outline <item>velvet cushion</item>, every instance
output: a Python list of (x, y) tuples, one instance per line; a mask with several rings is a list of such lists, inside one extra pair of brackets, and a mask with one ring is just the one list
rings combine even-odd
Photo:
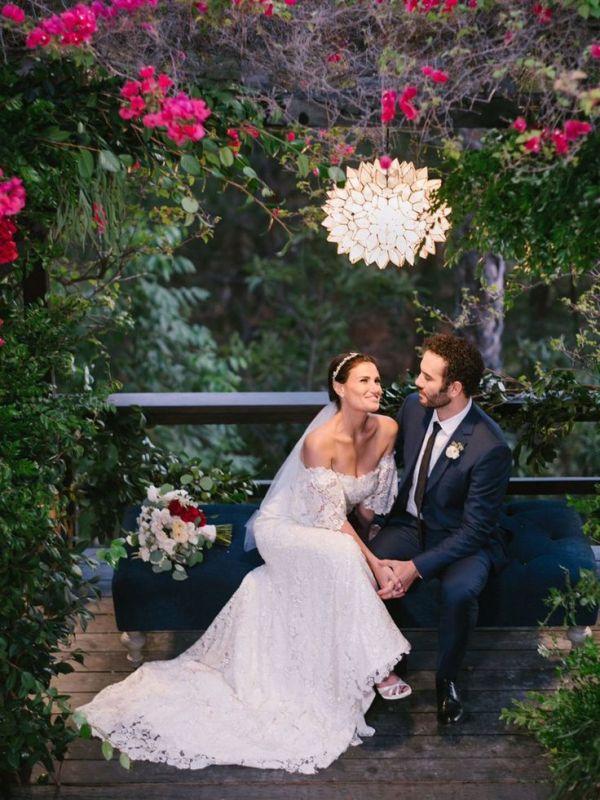
[[(113, 577), (112, 589), (117, 628), (124, 631), (171, 630), (198, 630), (207, 628), (238, 587), (247, 573), (263, 562), (256, 550), (245, 552), (243, 548), (246, 522), (257, 507), (249, 504), (226, 505), (213, 504), (202, 506), (209, 524), (233, 524), (232, 544), (228, 549), (217, 545), (206, 551), (203, 563), (187, 570), (189, 577), (183, 581), (175, 581), (169, 573), (154, 573), (149, 564), (138, 559), (122, 559)], [(125, 515), (124, 526), (127, 530), (135, 530), (139, 507), (129, 509)]]

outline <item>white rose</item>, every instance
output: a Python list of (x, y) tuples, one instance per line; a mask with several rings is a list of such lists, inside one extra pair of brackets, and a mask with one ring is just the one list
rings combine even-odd
[(146, 562), (150, 560), (150, 553), (149, 549), (145, 547), (141, 547), (139, 551), (139, 555), (141, 559), (141, 560), (146, 561)]
[(150, 485), (147, 490), (147, 497), (149, 501), (154, 502), (158, 502), (160, 496), (157, 487)]
[(176, 541), (167, 538), (164, 542), (161, 543), (161, 547), (168, 556), (172, 555), (176, 546)]
[(458, 459), (460, 455), (460, 449), (455, 445), (449, 445), (446, 450), (445, 453), (447, 457), (453, 460)]
[(215, 541), (216, 537), (216, 525), (206, 525), (198, 529), (200, 533), (204, 538), (204, 539), (211, 542), (211, 543)]

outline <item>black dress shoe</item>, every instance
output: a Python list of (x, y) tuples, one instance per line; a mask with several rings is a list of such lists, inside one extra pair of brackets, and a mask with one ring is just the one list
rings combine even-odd
[(437, 717), (440, 724), (447, 725), (459, 723), (464, 717), (464, 709), (458, 689), (456, 685), (453, 681), (442, 678), (436, 678), (437, 710)]

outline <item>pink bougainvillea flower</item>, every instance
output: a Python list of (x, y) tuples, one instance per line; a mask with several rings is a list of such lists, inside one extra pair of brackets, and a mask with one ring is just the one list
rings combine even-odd
[(144, 66), (139, 71), (139, 75), (140, 79), (146, 79), (153, 78), (155, 73), (155, 66)]
[(31, 49), (40, 46), (44, 47), (49, 45), (53, 39), (56, 44), (62, 47), (71, 46), (80, 46), (91, 41), (93, 36), (97, 29), (96, 15), (91, 8), (80, 3), (74, 7), (54, 16), (44, 19), (29, 33), (26, 39), (26, 46)]
[(417, 95), (417, 89), (413, 86), (408, 86), (403, 92), (399, 100), (399, 105), (406, 118), (409, 120), (415, 120), (418, 116), (418, 112), (411, 102)]
[(384, 155), (379, 157), (379, 163), (382, 169), (385, 170), (389, 169), (392, 163), (392, 158), (388, 155)]
[[(24, 208), (26, 200), (26, 193), (21, 180), (17, 176), (0, 183), (0, 218), (16, 215)], [(0, 170), (0, 176), (2, 175)]]
[(592, 58), (596, 59), (600, 58), (600, 44), (596, 43), (591, 45), (590, 52)]
[(330, 54), (329, 54), (325, 60), (329, 63), (337, 63), (341, 62), (343, 57), (341, 52), (335, 52)]
[(476, 9), (478, 6), (478, 0), (468, 0), (467, 5), (469, 8)]
[(159, 90), (164, 94), (174, 85), (174, 81), (167, 75), (161, 72), (157, 80)]
[(127, 99), (131, 99), (139, 95), (141, 91), (141, 83), (138, 81), (128, 81), (121, 87), (120, 92), (121, 96)]
[(451, 13), (458, 4), (458, 0), (445, 0), (442, 9), (442, 13)]
[(449, 79), (448, 75), (444, 72), (440, 70), (434, 69), (433, 67), (426, 65), (421, 68), (422, 74), (426, 76), (431, 78), (435, 83), (446, 83)]
[(524, 133), (527, 128), (527, 124), (525, 118), (521, 116), (521, 117), (516, 118), (512, 124), (512, 128), (519, 133)]
[(537, 153), (540, 151), (541, 141), (541, 136), (533, 136), (524, 143), (524, 147), (528, 152)]
[(7, 4), (2, 7), (0, 14), (5, 18), (10, 20), (16, 24), (22, 24), (25, 20), (26, 16), (24, 11), (19, 6), (12, 4)]
[(566, 137), (562, 132), (558, 131), (554, 131), (551, 135), (551, 139), (555, 147), (557, 154), (562, 155), (567, 154), (569, 150), (569, 143)]
[(234, 153), (236, 153), (240, 150), (241, 146), (241, 142), (239, 133), (237, 129), (233, 128), (229, 128), (225, 134), (231, 139), (229, 146)]
[(5, 217), (0, 217), (0, 264), (9, 263), (17, 259), (18, 253), (13, 237), (17, 230), (17, 227), (13, 221)]
[(567, 120), (562, 128), (567, 141), (575, 141), (579, 136), (584, 136), (590, 133), (592, 129), (592, 125), (590, 123), (577, 120)]
[(273, 14), (273, 5), (269, 3), (266, 7), (264, 13), (265, 16), (272, 16)]
[(92, 217), (96, 227), (99, 235), (103, 236), (105, 232), (107, 223), (107, 218), (106, 213), (102, 205), (93, 201), (92, 206)]
[(242, 128), (242, 132), (250, 136), (255, 139), (258, 139), (260, 136), (260, 132), (257, 128), (252, 125), (248, 123), (242, 123), (241, 130)]
[(381, 119), (383, 124), (386, 124), (390, 122), (395, 118), (396, 112), (395, 105), (396, 107), (397, 93), (391, 89), (383, 92), (381, 100)]
[(204, 2), (196, 2), (198, 3), (194, 3), (194, 8), (199, 12), (197, 13), (203, 14), (207, 12), (209, 8), (208, 3)]
[(296, 4), (297, 0), (284, 0), (285, 5), (290, 6), (292, 6)]
[(5, 341), (1, 336), (0, 338), (0, 347), (2, 347), (5, 345)]
[(542, 24), (547, 24), (551, 22), (552, 18), (552, 9), (547, 6), (543, 6), (541, 3), (537, 2), (533, 4), (532, 9), (533, 13)]
[(295, 141), (296, 137), (296, 134), (292, 131), (291, 131), (287, 133), (286, 136), (287, 141), (291, 142)]

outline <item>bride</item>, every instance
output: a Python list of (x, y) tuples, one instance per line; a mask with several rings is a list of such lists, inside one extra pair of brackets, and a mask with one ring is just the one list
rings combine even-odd
[(388, 513), (396, 496), (397, 478), (393, 455), (397, 423), (377, 413), (381, 396), (380, 378), (374, 358), (354, 352), (334, 357), (329, 368), (330, 403), (313, 420), (278, 473), (260, 508), (248, 524), (246, 547), (257, 545), (265, 564), (250, 573), (199, 641), (174, 660), (146, 663), (120, 683), (107, 687), (81, 710), (95, 733), (134, 759), (167, 763), (182, 768), (201, 768), (213, 764), (235, 764), (308, 773), (327, 766), (350, 746), (375, 733), (363, 720), (376, 690), (389, 701), (407, 697), (412, 690), (391, 669), (411, 648), (387, 612), (380, 595), (388, 597), (396, 581), (389, 567), (370, 552), (348, 520), (349, 512), (366, 529), (375, 513)]

